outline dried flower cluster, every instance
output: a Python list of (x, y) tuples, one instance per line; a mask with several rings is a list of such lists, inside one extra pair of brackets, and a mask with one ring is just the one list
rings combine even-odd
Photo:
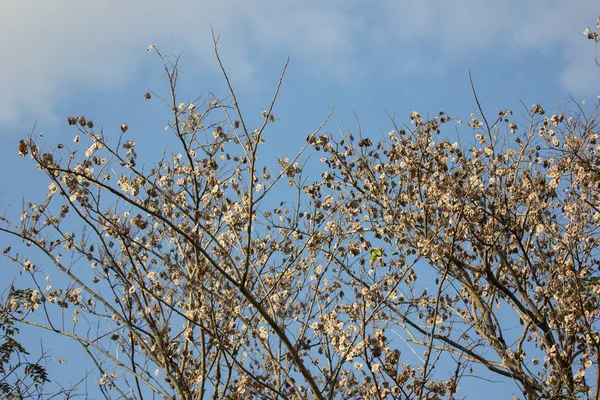
[(590, 40), (594, 41), (594, 58), (597, 65), (600, 66), (600, 64), (598, 60), (597, 51), (597, 47), (600, 42), (600, 17), (599, 15), (595, 28), (598, 30), (594, 31), (587, 28), (582, 33)]

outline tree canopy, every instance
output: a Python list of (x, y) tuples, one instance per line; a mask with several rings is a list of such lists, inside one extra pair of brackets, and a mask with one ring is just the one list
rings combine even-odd
[[(7, 290), (0, 314), (5, 343), (0, 345), (1, 392), (9, 398), (29, 398), (48, 378), (40, 362), (18, 364), (12, 376), (6, 372), (15, 356), (27, 352), (15, 339), (15, 326), (25, 324), (73, 339), (95, 364), (99, 388), (108, 398), (321, 399), (348, 398), (438, 399), (462, 397), (461, 381), (476, 370), (514, 381), (524, 398), (600, 399), (600, 273), (600, 100), (588, 105), (573, 99), (570, 110), (547, 110), (542, 104), (486, 116), (473, 89), (477, 111), (463, 122), (443, 112), (429, 118), (413, 110), (406, 125), (392, 119), (388, 136), (379, 139), (364, 132), (328, 131), (335, 119), (332, 114), (306, 138), (306, 144), (294, 155), (270, 161), (263, 151), (270, 130), (276, 130), (276, 102), (283, 74), (258, 127), (250, 126), (216, 50), (217, 59), (230, 92), (226, 99), (210, 94), (186, 104), (177, 98), (179, 62), (151, 47), (163, 63), (170, 90), (168, 94), (146, 93), (147, 101), (162, 100), (172, 112), (170, 153), (158, 160), (140, 162), (128, 123), (107, 132), (88, 116), (68, 117), (74, 138), (46, 150), (33, 132), (18, 144), (19, 154), (30, 158), (50, 179), (45, 199), (25, 203), (20, 221), (2, 216), (0, 230), (23, 240), (24, 246), (2, 251), (30, 280), (26, 286), (20, 278)], [(43, 279), (49, 270), (66, 278), (62, 287), (47, 284)], [(598, 32), (586, 30), (585, 35), (598, 44)]]

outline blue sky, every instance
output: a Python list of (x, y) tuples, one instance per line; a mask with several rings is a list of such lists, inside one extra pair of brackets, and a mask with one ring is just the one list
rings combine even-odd
[(75, 132), (66, 126), (66, 116), (83, 115), (104, 125), (105, 132), (117, 131), (125, 121), (144, 149), (164, 151), (152, 135), (160, 135), (169, 117), (169, 111), (155, 102), (142, 99), (148, 89), (165, 93), (165, 81), (157, 55), (145, 51), (150, 43), (165, 53), (181, 54), (183, 69), (180, 101), (185, 102), (208, 90), (218, 95), (227, 95), (212, 48), (211, 27), (221, 33), (220, 52), (234, 86), (238, 91), (243, 111), (260, 121), (260, 111), (267, 107), (286, 57), (292, 58), (275, 112), (278, 120), (267, 134), (273, 156), (291, 156), (334, 107), (342, 128), (356, 129), (353, 111), (358, 115), (364, 134), (375, 137), (390, 130), (389, 112), (405, 123), (413, 108), (425, 115), (444, 110), (457, 119), (466, 119), (475, 109), (468, 74), (471, 70), (483, 108), (490, 114), (507, 107), (519, 112), (521, 99), (525, 104), (541, 103), (547, 110), (567, 105), (569, 95), (579, 99), (597, 97), (600, 86), (600, 69), (593, 63), (593, 46), (581, 33), (588, 26), (593, 26), (600, 11), (597, 0), (556, 1), (552, 0), (507, 0), (492, 2), (474, 0), (388, 1), (241, 1), (225, 0), (218, 2), (177, 0), (169, 1), (104, 1), (58, 0), (48, 2), (4, 1), (0, 15), (0, 46), (4, 60), (0, 77), (0, 165), (5, 172), (0, 178), (0, 204), (19, 208), (22, 196), (41, 194), (48, 184), (31, 163), (17, 157), (16, 143), (28, 134), (37, 119), (36, 132), (42, 132), (49, 144), (71, 140)]
[(484, 108), (489, 112), (507, 108), (519, 109), (521, 99), (527, 104), (543, 103), (547, 109), (566, 104), (569, 94), (578, 98), (597, 95), (600, 74), (592, 59), (592, 43), (582, 36), (583, 28), (594, 24), (598, 11), (596, 0), (551, 1), (545, 0), (486, 2), (473, 0), (447, 1), (278, 1), (222, 1), (217, 4), (201, 1), (161, 1), (129, 2), (110, 0), (91, 2), (66, 0), (49, 2), (20, 1), (4, 4), (0, 19), (0, 43), (5, 60), (0, 77), (0, 161), (5, 169), (16, 164), (24, 173), (1, 178), (0, 184), (15, 191), (29, 190), (32, 177), (22, 161), (17, 161), (14, 146), (34, 125), (48, 138), (63, 138), (66, 131), (65, 116), (83, 114), (110, 129), (129, 121), (133, 133), (161, 129), (169, 111), (143, 101), (142, 96), (149, 89), (161, 91), (165, 83), (158, 58), (145, 50), (150, 43), (167, 53), (182, 54), (183, 70), (182, 102), (208, 89), (222, 96), (226, 93), (212, 49), (211, 26), (221, 34), (220, 51), (246, 114), (258, 113), (266, 107), (286, 57), (292, 59), (276, 112), (285, 147), (291, 154), (301, 144), (307, 132), (317, 127), (333, 105), (343, 128), (355, 126), (352, 112), (356, 112), (364, 130), (376, 134), (390, 129), (387, 113), (395, 113), (404, 122), (413, 108), (424, 114), (445, 110), (456, 118), (464, 118), (475, 109), (467, 75), (471, 69)]

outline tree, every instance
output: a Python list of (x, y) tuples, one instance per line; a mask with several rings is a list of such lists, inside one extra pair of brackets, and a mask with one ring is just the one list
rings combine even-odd
[[(594, 41), (594, 60), (596, 63), (596, 65), (600, 66), (600, 64), (598, 61), (597, 48), (598, 44), (600, 41), (600, 35), (598, 31), (591, 30), (588, 28), (586, 28), (583, 33), (588, 39)], [(597, 20), (596, 28), (600, 31), (600, 15)]]
[[(19, 143), (19, 154), (30, 157), (51, 180), (45, 200), (27, 204), (19, 222), (4, 218), (1, 230), (27, 242), (25, 253), (6, 248), (4, 254), (23, 268), (37, 287), (23, 296), (9, 295), (9, 318), (69, 337), (81, 344), (100, 372), (99, 387), (107, 397), (144, 398), (151, 394), (163, 398), (281, 398), (288, 399), (379, 398), (417, 399), (455, 398), (462, 377), (474, 367), (514, 381), (526, 398), (600, 398), (599, 267), (600, 104), (590, 107), (573, 101), (573, 110), (548, 116), (540, 104), (532, 106), (521, 119), (513, 120), (511, 110), (501, 111), (492, 119), (484, 114), (474, 91), (478, 111), (466, 124), (474, 137), (462, 144), (440, 134), (454, 120), (443, 112), (428, 120), (414, 110), (407, 128), (392, 121), (393, 130), (379, 143), (359, 133), (324, 134), (324, 124), (307, 137), (307, 144), (292, 158), (277, 158), (278, 169), (258, 159), (274, 119), (273, 112), (283, 73), (259, 127), (253, 130), (246, 120), (215, 48), (215, 53), (231, 93), (227, 102), (211, 94), (187, 105), (177, 99), (178, 60), (160, 55), (170, 87), (169, 97), (148, 93), (145, 97), (162, 99), (172, 112), (171, 132), (179, 150), (148, 167), (139, 166), (135, 143), (127, 137), (129, 126), (106, 133), (85, 116), (67, 118), (77, 132), (73, 143), (44, 151), (33, 133)], [(44, 288), (39, 271), (42, 263), (69, 278), (64, 288)], [(309, 153), (321, 156), (319, 166), (310, 165)], [(320, 168), (321, 176), (305, 175)]]
[[(14, 338), (20, 329), (15, 325), (15, 319), (11, 314), (11, 306), (8, 304), (2, 304), (0, 311), (0, 331), (2, 332), (0, 348), (0, 372), (3, 376), (0, 379), (0, 393), (7, 399), (20, 399), (32, 396), (40, 390), (44, 383), (48, 382), (48, 376), (45, 368), (41, 363), (41, 359), (33, 363), (26, 360), (25, 357), (29, 354), (25, 348)], [(11, 291), (9, 297), (16, 299), (23, 295), (30, 295), (31, 291), (24, 290), (20, 292), (16, 291)], [(17, 363), (10, 363), (16, 358)]]

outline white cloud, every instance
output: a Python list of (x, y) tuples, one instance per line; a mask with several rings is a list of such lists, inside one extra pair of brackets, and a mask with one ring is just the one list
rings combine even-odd
[[(557, 79), (566, 92), (576, 92), (581, 95), (597, 95), (596, 91), (600, 84), (600, 69), (592, 63), (592, 47), (581, 33), (585, 27), (594, 23), (599, 10), (596, 3), (588, 0), (559, 1), (533, 0), (525, 2), (518, 0), (506, 0), (499, 2), (485, 2), (474, 0), (458, 0), (450, 2), (441, 1), (425, 2), (408, 2), (414, 5), (409, 13), (402, 12), (404, 6), (399, 2), (393, 4), (387, 14), (401, 16), (400, 28), (395, 31), (397, 40), (410, 41), (416, 39), (428, 42), (439, 48), (439, 53), (434, 55), (437, 59), (441, 58), (451, 58), (453, 54), (459, 57), (469, 53), (492, 59), (498, 56), (498, 62), (503, 62), (502, 57), (506, 55), (517, 57), (524, 54), (531, 55), (541, 54), (550, 55), (553, 61), (562, 71)], [(548, 65), (540, 64), (533, 67), (545, 69)], [(427, 18), (414, 17), (415, 13), (427, 16)], [(408, 32), (414, 32), (414, 37)]]
[(190, 62), (199, 63), (192, 68), (215, 68), (210, 32), (210, 24), (223, 33), (222, 53), (232, 74), (250, 80), (271, 55), (290, 55), (315, 73), (343, 81), (361, 70), (363, 78), (370, 74), (370, 61), (365, 52), (408, 49), (412, 54), (408, 65), (389, 55), (390, 75), (400, 63), (408, 70), (422, 68), (429, 58), (459, 62), (462, 56), (471, 52), (484, 52), (487, 58), (500, 51), (556, 52), (556, 61), (565, 65), (559, 80), (569, 90), (591, 90), (588, 83), (600, 74), (594, 67), (584, 65), (586, 52), (593, 51), (581, 33), (585, 26), (594, 22), (597, 8), (590, 0), (557, 1), (537, 0), (526, 2), (514, 0), (493, 3), (476, 0), (437, 1), (342, 1), (293, 0), (274, 2), (265, 0), (208, 2), (179, 0), (170, 2), (153, 0), (142, 2), (107, 0), (92, 2), (76, 0), (55, 0), (51, 2), (17, 1), (5, 4), (0, 19), (0, 43), (5, 61), (0, 79), (0, 123), (15, 123), (25, 118), (53, 119), (56, 104), (69, 96), (66, 88), (75, 85), (97, 89), (117, 86), (133, 78), (148, 59), (144, 49), (151, 43), (172, 52), (184, 50), (186, 66), (190, 70)]

